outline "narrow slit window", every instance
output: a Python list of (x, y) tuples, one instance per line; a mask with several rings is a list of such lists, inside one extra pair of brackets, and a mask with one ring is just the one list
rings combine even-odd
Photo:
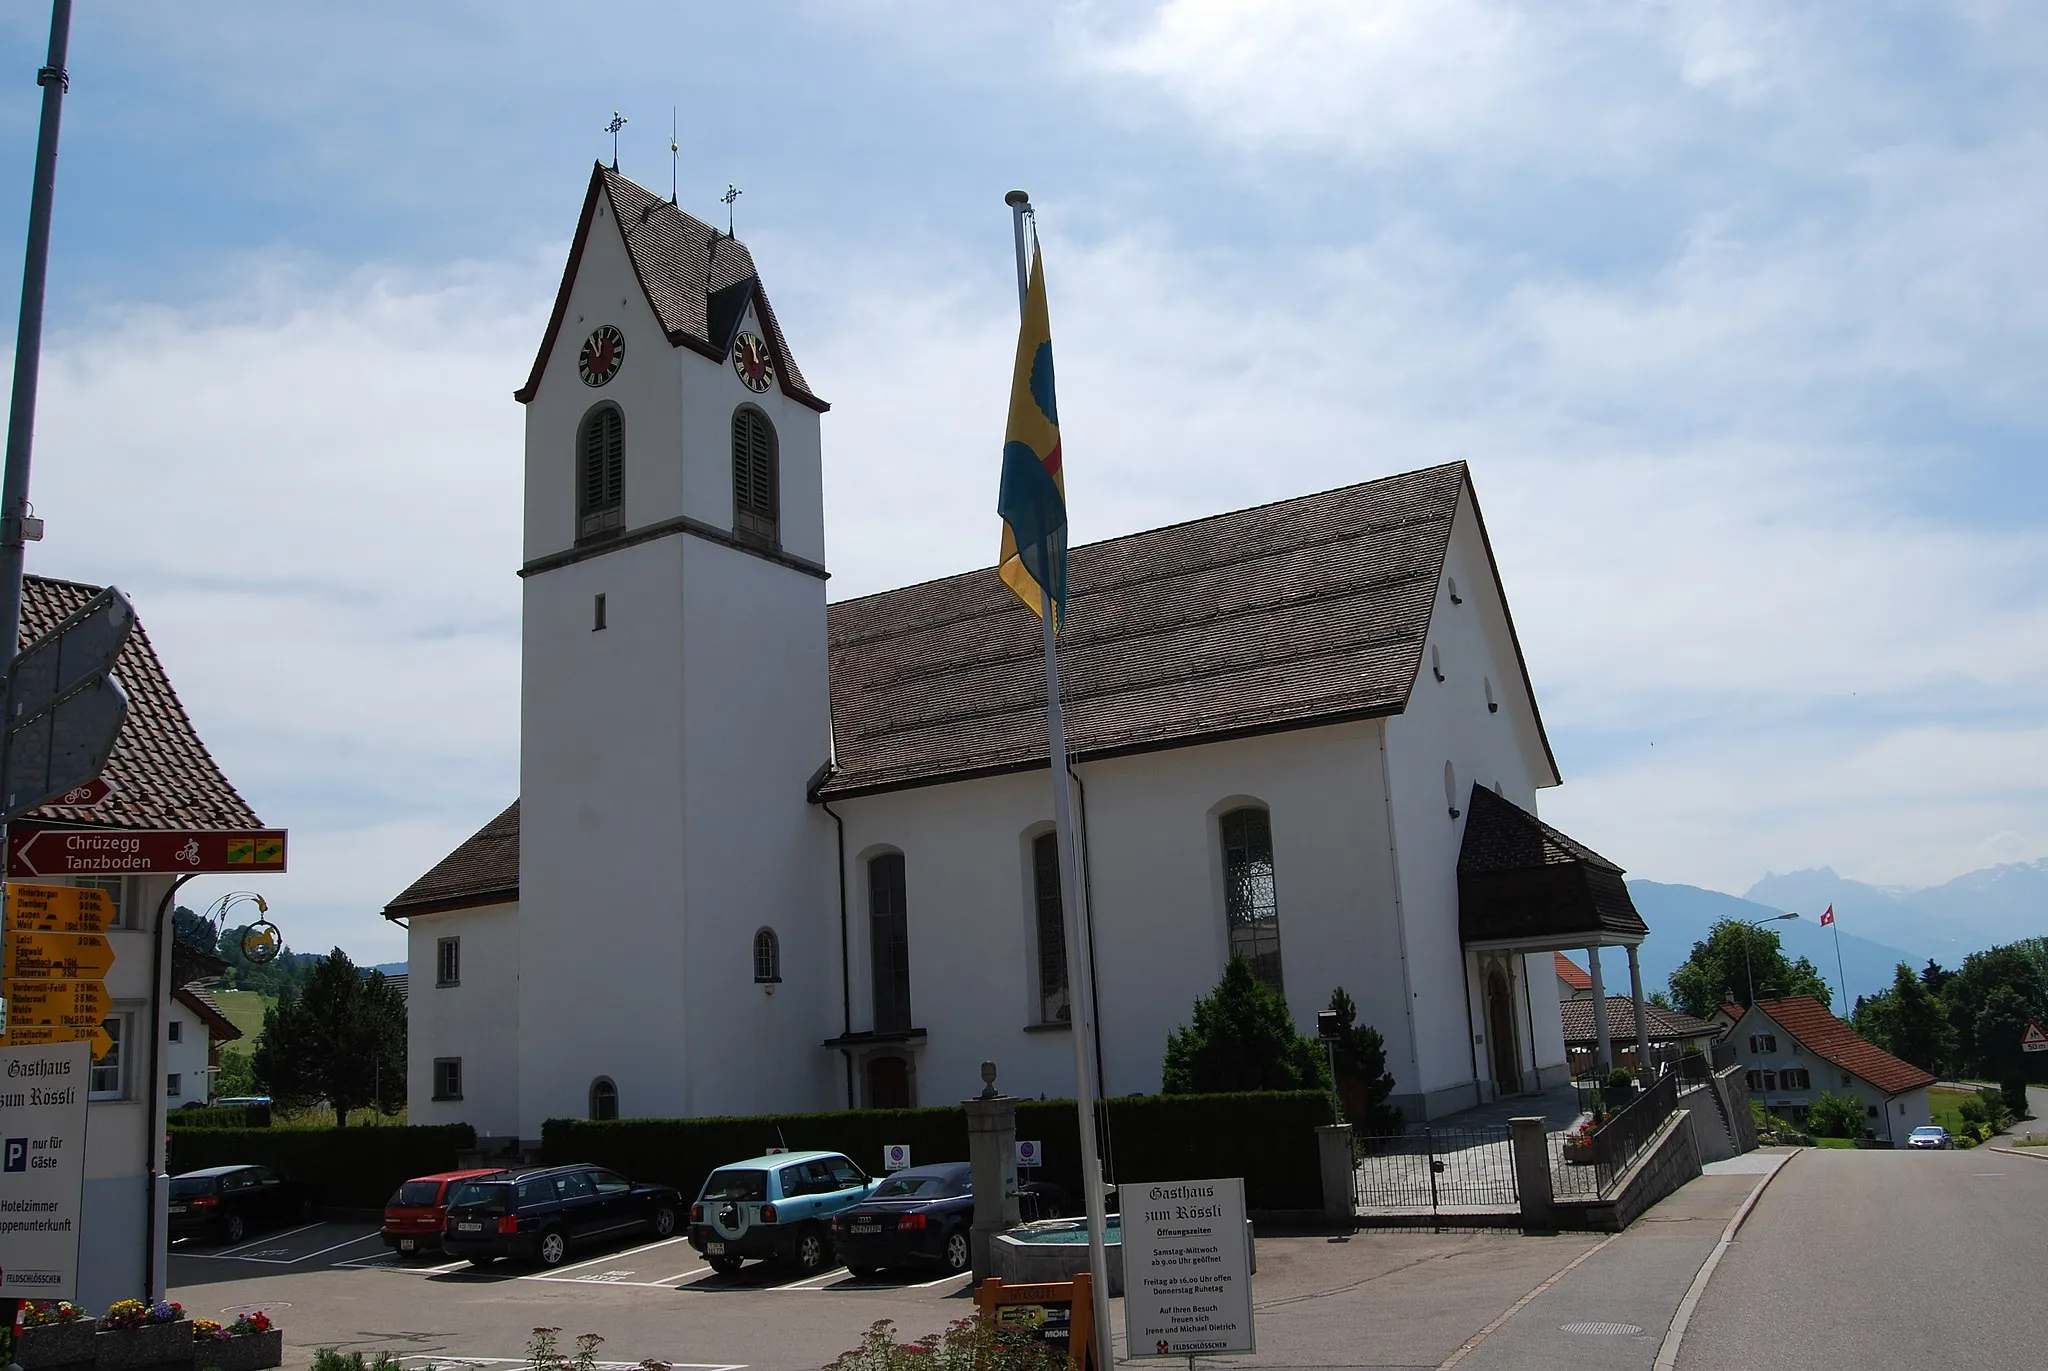
[(601, 631), (607, 629), (607, 599), (605, 593), (599, 593), (594, 596), (593, 613), (593, 631)]
[(1049, 831), (1034, 838), (1031, 845), (1039, 1000), (1039, 1021), (1046, 1024), (1071, 1022), (1059, 854), (1057, 834)]

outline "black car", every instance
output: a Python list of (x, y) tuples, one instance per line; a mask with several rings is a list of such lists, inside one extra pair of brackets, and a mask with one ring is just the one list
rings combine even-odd
[(310, 1186), (283, 1178), (266, 1166), (255, 1165), (212, 1167), (173, 1176), (169, 1186), (169, 1234), (172, 1239), (197, 1236), (210, 1237), (232, 1244), (241, 1242), (250, 1232), (312, 1217), (314, 1200)]
[(441, 1241), (444, 1252), (481, 1267), (505, 1257), (535, 1260), (547, 1268), (562, 1265), (572, 1247), (632, 1232), (648, 1232), (660, 1240), (674, 1236), (683, 1204), (674, 1187), (637, 1184), (609, 1170), (588, 1164), (523, 1171), (506, 1177), (464, 1181), (450, 1193)]
[(835, 1216), (830, 1227), (834, 1251), (855, 1276), (867, 1276), (882, 1268), (914, 1265), (937, 1266), (952, 1272), (966, 1271), (971, 1263), (969, 1236), (974, 1207), (971, 1166), (963, 1162), (914, 1167), (892, 1173), (861, 1203)]

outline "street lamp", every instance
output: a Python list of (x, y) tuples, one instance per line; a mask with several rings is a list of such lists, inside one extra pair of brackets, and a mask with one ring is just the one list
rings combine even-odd
[[(1745, 936), (1744, 945), (1746, 977), (1748, 984), (1748, 1002), (1745, 1008), (1753, 1007), (1755, 1000), (1755, 991), (1750, 942)], [(1748, 927), (1755, 928), (1770, 922), (1796, 920), (1802, 917), (1796, 912), (1789, 912), (1754, 920), (1744, 921)]]

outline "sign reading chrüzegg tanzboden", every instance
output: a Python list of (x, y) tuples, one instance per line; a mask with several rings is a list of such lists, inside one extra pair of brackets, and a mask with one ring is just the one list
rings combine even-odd
[(13, 879), (86, 874), (173, 874), (218, 873), (236, 875), (283, 872), (286, 868), (286, 832), (282, 830), (195, 831), (70, 828), (19, 822), (7, 825), (7, 876)]
[(1241, 1178), (1126, 1184), (1119, 1187), (1125, 1283), (1124, 1298), (1128, 1355), (1133, 1358), (1255, 1353), (1252, 1305), (1250, 1244)]
[(0, 1050), (0, 1299), (75, 1299), (88, 1092), (88, 1046), (81, 1041)]

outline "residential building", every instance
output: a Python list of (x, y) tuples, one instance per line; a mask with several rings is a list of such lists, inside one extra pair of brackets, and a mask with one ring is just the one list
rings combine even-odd
[(194, 983), (176, 990), (164, 1018), (164, 1099), (168, 1110), (212, 1103), (222, 1044), (240, 1039), (243, 1032), (227, 1018), (209, 992)]
[(1577, 1000), (1590, 1001), (1593, 993), (1591, 975), (1561, 951), (1553, 955), (1555, 973), (1557, 978), (1559, 1000), (1566, 1002)]
[(1913, 1128), (1931, 1122), (1927, 1089), (1937, 1078), (1871, 1044), (1814, 998), (1799, 996), (1760, 1001), (1737, 1018), (1727, 1037), (1746, 1069), (1750, 1095), (1770, 1112), (1795, 1123), (1804, 1123), (1814, 1102), (1822, 1093), (1853, 1097), (1864, 1107), (1867, 1133), (1882, 1141), (1902, 1143)]

